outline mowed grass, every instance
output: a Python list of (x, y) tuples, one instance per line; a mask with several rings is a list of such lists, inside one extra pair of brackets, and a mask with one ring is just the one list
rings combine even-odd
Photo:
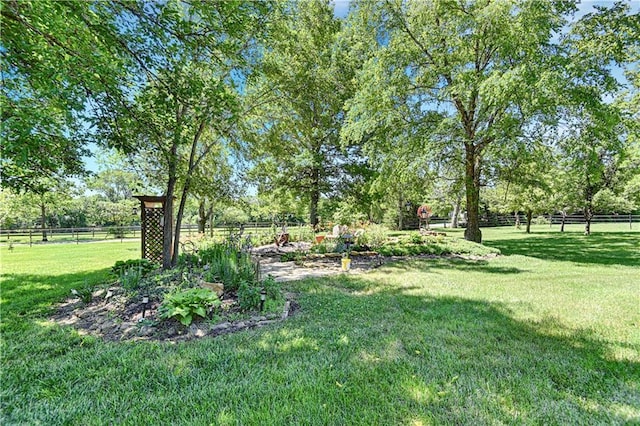
[(104, 276), (116, 257), (136, 257), (137, 245), (85, 244), (84, 255), (67, 253), (73, 245), (45, 246), (53, 252), (2, 252), (2, 424), (310, 424), (327, 425), (364, 424), (631, 424), (640, 422), (640, 232), (609, 229), (585, 238), (577, 229), (563, 234), (536, 227), (531, 235), (509, 228), (483, 230), (486, 244), (499, 248), (507, 255), (487, 260), (440, 259), (403, 261), (386, 265), (370, 274), (310, 280), (290, 284), (301, 306), (299, 314), (280, 324), (226, 336), (178, 344), (138, 342), (108, 343), (47, 322), (46, 311), (77, 284)]

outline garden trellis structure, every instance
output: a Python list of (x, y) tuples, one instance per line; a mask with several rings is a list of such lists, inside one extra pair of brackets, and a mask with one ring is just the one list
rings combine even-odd
[(133, 196), (141, 201), (141, 252), (142, 258), (162, 265), (163, 255), (163, 238), (165, 221), (164, 216), (167, 196)]

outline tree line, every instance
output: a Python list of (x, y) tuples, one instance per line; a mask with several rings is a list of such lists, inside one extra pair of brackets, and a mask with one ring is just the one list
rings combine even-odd
[(480, 217), (484, 209), (526, 213), (527, 219), (543, 211), (583, 212), (587, 221), (604, 203), (609, 211), (634, 211), (640, 207), (639, 86), (640, 19), (628, 2), (617, 2), (578, 17), (576, 2), (566, 0), (472, 1), (353, 0), (346, 18), (336, 18), (331, 2), (322, 0), (245, 2), (37, 1), (2, 0), (2, 41), (2, 190), (41, 198), (41, 205), (69, 177), (84, 177), (83, 159), (91, 145), (117, 152), (125, 161), (122, 170), (134, 173), (141, 183), (138, 188), (163, 194), (174, 200), (165, 215), (165, 268), (175, 264), (179, 250), (180, 226), (187, 212), (196, 205), (199, 219), (210, 219), (218, 205), (234, 201), (245, 214), (303, 214), (312, 226), (329, 217), (401, 221), (407, 206), (427, 202), (457, 218), (460, 211), (466, 211), (465, 239), (481, 242)]

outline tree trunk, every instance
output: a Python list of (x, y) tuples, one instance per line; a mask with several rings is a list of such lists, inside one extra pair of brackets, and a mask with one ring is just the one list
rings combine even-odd
[(515, 212), (514, 213), (515, 223), (515, 227), (516, 229), (520, 229), (521, 225), (520, 221), (519, 212), (517, 211)]
[(531, 233), (532, 212), (531, 210), (527, 210), (529, 211), (526, 211), (526, 217), (527, 221), (526, 228), (526, 233), (529, 234)]
[(398, 200), (398, 230), (403, 230), (403, 213), (404, 205), (402, 196), (400, 196)]
[(164, 270), (171, 269), (173, 240), (173, 201), (176, 182), (175, 171), (176, 171), (175, 166), (169, 168), (169, 175), (170, 175), (167, 186), (164, 214), (163, 227), (163, 247), (162, 266)]
[(456, 198), (456, 200), (453, 204), (453, 210), (451, 220), (451, 228), (458, 228), (458, 218), (460, 213), (461, 205), (461, 197), (459, 194)]
[(40, 206), (41, 208), (41, 218), (42, 222), (41, 226), (42, 232), (42, 240), (43, 242), (47, 242), (48, 240), (46, 226), (46, 207), (44, 202), (41, 202)]
[(585, 207), (584, 211), (585, 225), (585, 229), (584, 234), (586, 235), (590, 235), (590, 229), (591, 221), (593, 217), (593, 209), (590, 201), (589, 204)]
[(587, 178), (584, 192), (585, 198), (585, 206), (583, 210), (585, 221), (585, 228), (584, 235), (590, 235), (590, 229), (591, 221), (593, 217), (593, 197), (595, 192), (595, 188), (591, 185), (588, 175)]
[(176, 222), (173, 241), (173, 250), (171, 261), (171, 267), (175, 267), (177, 264), (179, 253), (179, 249), (181, 229), (181, 225), (182, 221), (188, 193), (189, 189), (189, 178), (187, 178), (181, 194), (179, 207), (176, 216)]
[(320, 179), (320, 171), (317, 167), (312, 170), (312, 186), (310, 192), (310, 215), (309, 217), (311, 226), (314, 228), (318, 225), (318, 205), (320, 197), (319, 181)]
[(561, 217), (562, 215), (561, 224), (560, 232), (564, 232), (565, 225), (566, 221), (567, 214), (565, 210), (561, 211)]
[(206, 198), (204, 198), (199, 201), (198, 216), (198, 232), (204, 234), (206, 226), (207, 220), (208, 222), (213, 213), (213, 204), (211, 204), (207, 210), (206, 205)]
[(474, 242), (481, 243), (482, 239), (482, 234), (479, 225), (479, 202), (480, 180), (480, 154), (476, 152), (476, 148), (471, 141), (465, 145), (466, 150), (465, 173), (465, 180), (467, 207), (467, 224), (464, 235), (465, 239)]

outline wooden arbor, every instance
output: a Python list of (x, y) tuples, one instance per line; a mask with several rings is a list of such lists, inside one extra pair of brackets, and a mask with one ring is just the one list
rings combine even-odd
[(141, 201), (141, 246), (142, 258), (147, 259), (158, 264), (162, 264), (163, 258), (164, 212), (165, 214), (166, 196), (134, 196)]

